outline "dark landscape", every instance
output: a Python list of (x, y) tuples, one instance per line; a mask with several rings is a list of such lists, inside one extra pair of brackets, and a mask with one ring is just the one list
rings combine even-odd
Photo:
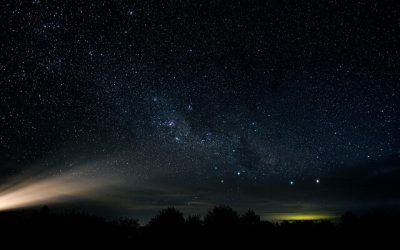
[(360, 246), (371, 244), (378, 244), (382, 246), (395, 242), (398, 236), (398, 231), (400, 220), (400, 214), (392, 211), (375, 211), (359, 215), (349, 212), (345, 213), (335, 222), (328, 220), (313, 220), (279, 221), (272, 222), (260, 220), (260, 216), (250, 209), (245, 214), (239, 214), (229, 206), (219, 205), (209, 210), (205, 216), (191, 215), (184, 217), (180, 211), (172, 207), (163, 209), (145, 225), (141, 225), (137, 219), (127, 218), (121, 218), (109, 220), (82, 212), (72, 211), (61, 213), (52, 213), (47, 206), (36, 209), (6, 212), (0, 213), (1, 235), (3, 243), (13, 242), (33, 245), (51, 246), (55, 244), (79, 244), (86, 243), (92, 246), (111, 245), (115, 247), (122, 246), (171, 246), (180, 247), (189, 245), (193, 247), (219, 243), (228, 246), (243, 244), (250, 247), (267, 242), (269, 246), (308, 246), (312, 244), (325, 244), (329, 242), (330, 246), (340, 246), (352, 244)]

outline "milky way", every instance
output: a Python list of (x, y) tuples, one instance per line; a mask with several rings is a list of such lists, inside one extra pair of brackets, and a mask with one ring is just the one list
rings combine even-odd
[(224, 203), (240, 209), (252, 207), (261, 212), (320, 210), (339, 210), (380, 205), (397, 206), (399, 169), (399, 67), (399, 16), (396, 10), (398, 4), (332, 1), (309, 3), (271, 1), (261, 4), (184, 1), (152, 1), (133, 3), (122, 1), (85, 1), (73, 3), (59, 3), (55, 1), (3, 1), (1, 5), (1, 94), (0, 171), (2, 179), (23, 174), (35, 165), (45, 170), (46, 175), (59, 175), (83, 164), (89, 164), (92, 170), (76, 174), (87, 178), (112, 175), (123, 178), (126, 185), (120, 195), (129, 208), (120, 213), (147, 214), (167, 205), (201, 213), (213, 204)]

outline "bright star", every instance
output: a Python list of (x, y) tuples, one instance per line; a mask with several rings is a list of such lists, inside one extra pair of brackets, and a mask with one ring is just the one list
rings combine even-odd
[(167, 126), (170, 127), (175, 127), (176, 125), (176, 121), (174, 120), (171, 120), (167, 121)]

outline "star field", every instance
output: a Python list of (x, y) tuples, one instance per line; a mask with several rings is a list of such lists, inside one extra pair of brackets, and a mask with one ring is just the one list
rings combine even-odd
[[(4, 177), (25, 173), (34, 165), (39, 165), (56, 175), (83, 163), (91, 163), (92, 171), (76, 175), (98, 176), (108, 173), (124, 176), (141, 210), (168, 205), (192, 207), (196, 211), (212, 203), (228, 203), (240, 208), (248, 206), (265, 211), (265, 207), (287, 209), (299, 206), (303, 209), (311, 204), (319, 209), (342, 209), (354, 205), (350, 201), (359, 198), (369, 204), (381, 199), (389, 201), (400, 188), (395, 184), (398, 172), (400, 127), (399, 118), (400, 99), (399, 50), (400, 35), (398, 3), (329, 1), (302, 3), (295, 1), (269, 1), (265, 3), (203, 1), (79, 1), (73, 2), (41, 1), (3, 1), (0, 8), (1, 51), (0, 174)], [(342, 200), (338, 199), (356, 178), (360, 180), (359, 187)], [(375, 176), (390, 178), (391, 187), (376, 181)], [(364, 189), (374, 189), (378, 185), (381, 193), (371, 195)]]

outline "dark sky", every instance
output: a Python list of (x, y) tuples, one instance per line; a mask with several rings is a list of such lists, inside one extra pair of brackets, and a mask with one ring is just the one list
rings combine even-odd
[(174, 206), (189, 213), (203, 213), (214, 204), (224, 203), (240, 210), (251, 208), (262, 214), (286, 212), (321, 212), (332, 213), (381, 207), (398, 208), (400, 204), (400, 97), (400, 4), (394, 1), (227, 1), (30, 1), (9, 1), (0, 3), (0, 174), (3, 184), (11, 177), (27, 175), (33, 170), (47, 176), (57, 176), (69, 171), (89, 180), (100, 177), (123, 179), (124, 186), (101, 194), (102, 202), (74, 201), (74, 206), (85, 206), (92, 210), (143, 218), (166, 206)]

